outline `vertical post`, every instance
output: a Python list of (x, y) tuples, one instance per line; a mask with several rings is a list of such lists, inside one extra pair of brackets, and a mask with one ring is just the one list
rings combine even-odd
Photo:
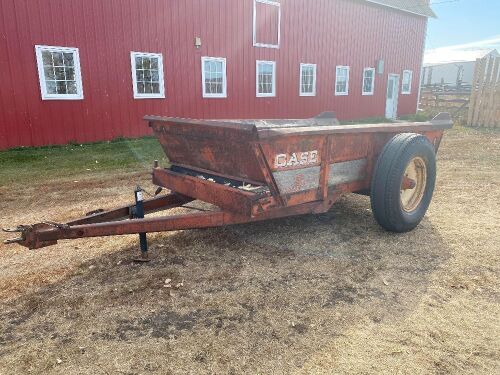
[[(135, 197), (135, 203), (134, 218), (140, 219), (144, 219), (144, 212), (143, 197), (142, 190), (138, 185), (134, 191)], [(146, 233), (139, 233), (140, 246), (141, 254), (141, 259), (145, 261), (148, 257), (148, 249)]]

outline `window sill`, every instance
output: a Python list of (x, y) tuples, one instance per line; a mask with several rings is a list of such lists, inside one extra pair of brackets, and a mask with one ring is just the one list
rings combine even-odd
[(61, 100), (82, 100), (84, 99), (83, 95), (57, 95), (51, 96), (53, 95), (48, 96), (46, 95), (42, 95), (42, 100), (46, 101)]
[(253, 45), (254, 47), (265, 48), (279, 49), (279, 45), (270, 44), (254, 43)]
[(204, 94), (201, 96), (205, 99), (223, 99), (227, 98), (227, 95), (208, 95)]
[(167, 97), (164, 95), (139, 95), (134, 95), (134, 99), (164, 99)]

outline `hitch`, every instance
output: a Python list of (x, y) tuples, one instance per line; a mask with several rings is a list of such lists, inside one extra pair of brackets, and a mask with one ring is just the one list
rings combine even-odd
[(4, 244), (10, 244), (19, 243), (23, 241), (24, 237), (24, 227), (22, 226), (17, 226), (19, 227), (11, 228), (2, 228), (2, 231), (8, 233), (20, 233), (22, 234), (21, 237), (17, 237), (8, 239), (3, 241)]

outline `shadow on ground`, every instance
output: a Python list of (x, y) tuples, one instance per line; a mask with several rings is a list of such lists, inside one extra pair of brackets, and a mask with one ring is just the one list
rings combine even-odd
[(298, 370), (315, 353), (352, 326), (367, 320), (380, 323), (403, 317), (411, 311), (425, 293), (430, 276), (449, 256), (448, 248), (427, 219), (412, 233), (397, 235), (383, 232), (374, 221), (366, 197), (352, 195), (342, 199), (330, 212), (320, 215), (310, 215), (210, 230), (178, 232), (156, 236), (151, 242), (151, 263), (138, 265), (131, 261), (136, 249), (127, 248), (84, 264), (70, 277), (56, 284), (44, 287), (3, 305), (0, 316), (0, 366), (3, 372), (99, 373), (120, 372), (132, 374), (150, 372), (173, 373), (289, 373)]

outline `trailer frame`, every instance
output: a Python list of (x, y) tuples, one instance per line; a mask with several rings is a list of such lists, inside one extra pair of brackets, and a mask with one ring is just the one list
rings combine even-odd
[[(162, 189), (169, 189), (170, 193), (143, 200), (140, 188), (135, 191), (136, 203), (106, 211), (100, 209), (92, 211), (84, 217), (64, 223), (46, 222), (30, 225), (23, 225), (3, 231), (18, 234), (18, 237), (4, 241), (8, 244), (16, 243), (32, 250), (56, 244), (58, 240), (140, 233), (143, 258), (147, 255), (146, 233), (191, 229), (198, 229), (254, 222), (297, 215), (326, 212), (345, 192), (365, 192), (369, 190), (376, 161), (384, 146), (394, 135), (405, 133), (423, 134), (437, 151), (444, 131), (453, 125), (449, 114), (439, 114), (431, 122), (419, 123), (406, 122), (386, 124), (339, 125), (333, 113), (325, 113), (311, 119), (301, 120), (245, 120), (207, 121), (154, 117), (149, 116), (145, 118), (162, 145), (172, 164), (167, 168), (161, 168), (156, 160), (153, 165), (152, 182)], [(195, 200), (205, 201), (217, 207), (213, 210), (192, 212), (144, 219), (147, 214), (182, 207)], [(401, 181), (401, 190), (413, 189), (416, 182), (404, 176)], [(240, 151), (243, 159), (227, 160)]]

